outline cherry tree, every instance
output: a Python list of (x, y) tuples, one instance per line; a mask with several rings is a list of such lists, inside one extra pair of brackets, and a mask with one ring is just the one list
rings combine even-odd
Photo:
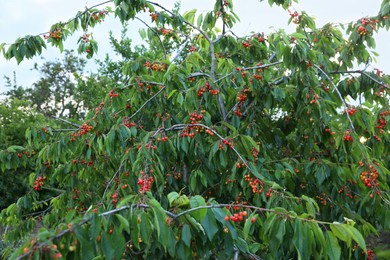
[(73, 258), (90, 259), (102, 257), (113, 259), (140, 257), (195, 259), (212, 258), (289, 258), (308, 259), (373, 258), (375, 245), (366, 245), (365, 238), (389, 230), (389, 126), (389, 77), (379, 69), (356, 69), (356, 65), (368, 65), (374, 56), (375, 34), (381, 28), (389, 29), (390, 1), (384, 0), (376, 16), (362, 18), (345, 25), (329, 23), (319, 29), (310, 15), (303, 11), (296, 11), (291, 0), (268, 0), (269, 4), (285, 9), (296, 29), (294, 34), (279, 30), (267, 35), (261, 32), (239, 37), (233, 30), (238, 20), (231, 0), (216, 0), (214, 9), (203, 13), (193, 10), (181, 13), (179, 8), (167, 9), (161, 1), (129, 0), (113, 0), (114, 8), (104, 7), (105, 2), (79, 13), (67, 22), (55, 23), (47, 34), (20, 38), (8, 46), (2, 45), (3, 57), (20, 61), (41, 54), (47, 43), (63, 49), (63, 43), (72, 33), (81, 33), (78, 52), (91, 58), (97, 52), (97, 43), (90, 32), (108, 15), (113, 15), (124, 23), (138, 18), (139, 13), (149, 12), (151, 20), (143, 21), (145, 29), (140, 32), (146, 44), (130, 57), (122, 66), (122, 81), (112, 85), (104, 100), (79, 123), (71, 123), (72, 131), (55, 128), (31, 128), (26, 131), (26, 146), (10, 146), (0, 153), (2, 171), (32, 164), (35, 170), (30, 176), (31, 191), (1, 213), (1, 224), (8, 227), (4, 237), (9, 241), (24, 241), (18, 249), (5, 250), (5, 256), (15, 259), (31, 258)]

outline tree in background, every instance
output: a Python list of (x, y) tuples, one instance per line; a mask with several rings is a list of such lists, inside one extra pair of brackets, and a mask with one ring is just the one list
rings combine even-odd
[[(345, 39), (340, 25), (330, 23), (319, 29), (307, 13), (294, 10), (291, 1), (268, 1), (284, 8), (296, 26), (295, 33), (287, 34), (282, 30), (266, 35), (261, 32), (242, 37), (235, 36), (234, 25), (238, 19), (229, 0), (216, 0), (213, 11), (198, 14), (195, 9), (181, 14), (178, 5), (171, 11), (159, 3), (140, 0), (114, 0), (114, 9), (86, 9), (68, 22), (55, 24), (44, 38), (61, 49), (63, 40), (81, 27), (84, 32), (79, 41), (79, 52), (91, 58), (98, 46), (88, 31), (111, 12), (124, 23), (137, 17), (140, 12), (149, 11), (151, 20), (141, 34), (147, 45), (140, 48), (142, 56), (122, 47), (125, 59), (116, 64), (107, 58), (102, 70), (110, 70), (104, 81), (92, 80), (93, 85), (111, 88), (108, 94), (86, 117), (80, 125), (71, 124), (72, 130), (32, 128), (26, 131), (27, 141), (25, 147), (4, 150), (0, 154), (2, 169), (16, 168), (28, 159), (16, 156), (21, 150), (29, 154), (37, 167), (30, 178), (31, 191), (1, 212), (1, 224), (9, 227), (5, 237), (7, 241), (26, 241), (19, 249), (6, 248), (3, 256), (17, 259), (33, 257), (92, 259), (97, 256), (112, 259), (139, 257), (148, 258), (210, 258), (329, 259), (373, 258), (373, 244), (366, 245), (365, 238), (389, 230), (389, 127), (389, 78), (380, 70), (354, 69), (352, 64), (365, 65), (373, 58), (374, 35), (379, 28), (389, 29), (390, 2), (384, 0), (377, 16), (363, 18), (348, 24)], [(41, 53), (46, 41), (39, 36), (21, 38), (4, 50), (5, 58), (21, 60)], [(42, 227), (37, 234), (30, 233), (38, 221)], [(375, 247), (375, 253), (386, 257), (389, 253)], [(362, 102), (348, 103), (349, 96)]]
[[(86, 75), (83, 71), (86, 61), (75, 56), (72, 51), (65, 51), (63, 60), (51, 62), (47, 61), (40, 67), (36, 63), (34, 68), (42, 74), (41, 78), (30, 87), (23, 87), (18, 85), (15, 72), (13, 78), (5, 77), (8, 90), (4, 93), (6, 98), (0, 103), (1, 125), (0, 136), (1, 142), (0, 149), (5, 149), (12, 145), (21, 146), (26, 145), (25, 135), (26, 129), (35, 127), (42, 128), (52, 127), (57, 128), (61, 126), (61, 122), (52, 119), (63, 120), (63, 116), (77, 122), (85, 117), (85, 112), (95, 108), (108, 91), (107, 89), (118, 81), (126, 81), (121, 73), (122, 65), (135, 55), (139, 56), (143, 51), (134, 52), (130, 49), (131, 43), (130, 39), (125, 39), (126, 30), (123, 30), (122, 39), (118, 40), (110, 35), (110, 41), (115, 52), (119, 54), (119, 61), (114, 62), (107, 57), (104, 61), (98, 61), (98, 73)], [(30, 168), (25, 168), (14, 171), (6, 170), (2, 176), (2, 185), (0, 191), (1, 199), (0, 206), (1, 210), (14, 202), (27, 191), (27, 177), (33, 170), (30, 164)]]

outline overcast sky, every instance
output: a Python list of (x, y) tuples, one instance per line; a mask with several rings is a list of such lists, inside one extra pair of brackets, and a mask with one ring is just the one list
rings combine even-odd
[[(29, 34), (34, 35), (48, 31), (51, 25), (59, 21), (66, 21), (87, 6), (91, 6), (104, 1), (102, 0), (90, 0), (86, 1), (74, 0), (0, 0), (0, 8), (2, 12), (0, 20), (0, 42), (12, 43), (18, 38)], [(365, 16), (377, 15), (382, 0), (301, 0), (293, 7), (298, 11), (305, 11), (316, 18), (317, 25), (320, 26), (330, 21), (343, 23), (355, 20)], [(287, 28), (288, 13), (281, 8), (275, 7), (269, 8), (268, 1), (261, 2), (257, 0), (234, 0), (235, 11), (242, 21), (232, 30), (239, 35), (246, 35), (253, 31), (266, 33), (278, 28), (284, 28), (291, 33), (294, 29), (293, 25)], [(14, 70), (16, 72), (17, 80), (20, 85), (29, 86), (39, 78), (39, 74), (31, 69), (35, 63), (42, 63), (40, 56), (30, 60), (25, 60), (18, 66), (15, 60), (7, 61), (1, 56), (0, 61), (0, 93), (5, 91), (3, 75), (11, 76)], [(94, 37), (99, 41), (99, 49), (98, 58), (103, 58), (105, 54), (111, 51), (108, 42), (108, 33), (111, 29), (115, 34), (120, 35), (121, 25), (115, 18), (107, 18), (106, 21), (93, 30)], [(376, 37), (377, 51), (380, 55), (373, 67), (377, 67), (390, 74), (389, 44), (390, 40), (390, 33), (382, 29)], [(200, 11), (206, 11), (212, 8), (214, 0), (182, 0), (182, 10), (189, 10), (195, 8)], [(130, 21), (129, 36), (139, 43), (138, 29), (144, 26), (138, 21)], [(52, 60), (63, 57), (58, 50), (50, 47), (42, 53), (46, 60)], [(76, 42), (82, 32), (78, 32), (64, 44), (66, 49), (77, 49)], [(168, 7), (174, 6), (174, 0), (155, 0)], [(92, 60), (87, 67), (87, 71), (94, 70)], [(145, 21), (150, 21), (149, 16), (145, 14)]]

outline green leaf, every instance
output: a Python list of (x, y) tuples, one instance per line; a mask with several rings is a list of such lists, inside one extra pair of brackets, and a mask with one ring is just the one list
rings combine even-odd
[(120, 225), (119, 230), (122, 231), (123, 229), (127, 231), (127, 233), (130, 233), (130, 228), (128, 220), (123, 217), (123, 216), (119, 214), (115, 214), (115, 215), (120, 222)]
[(95, 240), (91, 240), (89, 237), (89, 233), (81, 226), (78, 226), (73, 229), (73, 230), (80, 244), (81, 249), (80, 247), (81, 254), (83, 259), (92, 259), (94, 255), (95, 250), (93, 248), (93, 241)]
[(171, 207), (173, 206), (173, 202), (178, 198), (179, 198), (180, 195), (176, 192), (170, 192), (167, 196), (169, 203)]
[(300, 33), (294, 32), (296, 33), (292, 33), (290, 36), (295, 38), (296, 39), (304, 39), (308, 38), (304, 35)]
[(343, 226), (348, 232), (352, 238), (365, 252), (367, 251), (366, 246), (365, 240), (364, 239), (362, 235), (357, 229), (350, 225), (346, 224), (342, 224)]
[(351, 242), (351, 235), (341, 223), (334, 223), (330, 225), (330, 228), (333, 234), (338, 238), (343, 241), (347, 243), (348, 246), (350, 246)]
[(106, 258), (107, 259), (112, 259), (114, 254), (115, 248), (113, 247), (111, 238), (112, 234), (110, 235), (105, 232), (103, 232), (101, 238), (101, 245), (104, 255)]
[(316, 222), (309, 222), (306, 224), (309, 224), (311, 228), (309, 229), (313, 232), (314, 236), (317, 246), (317, 250), (321, 255), (326, 249), (326, 244), (325, 237), (322, 230), (321, 229)]
[(182, 241), (189, 247), (191, 247), (191, 232), (190, 228), (188, 224), (184, 224), (183, 229), (182, 227), (182, 232), (181, 237)]
[(309, 232), (307, 223), (302, 223), (302, 220), (296, 219), (294, 225), (294, 232), (293, 243), (295, 248), (296, 248), (299, 258), (300, 259), (309, 259), (309, 247), (308, 234)]
[(207, 213), (204, 218), (202, 222), (202, 227), (203, 225), (206, 234), (210, 242), (211, 241), (212, 241), (214, 237), (219, 231), (219, 229), (214, 216), (211, 211), (207, 211)]
[(381, 8), (380, 12), (381, 16), (384, 16), (389, 15), (390, 11), (390, 3), (385, 1), (383, 1), (383, 6)]
[(235, 244), (236, 244), (237, 248), (242, 252), (245, 253), (249, 253), (249, 247), (246, 241), (240, 237), (238, 237)]
[(183, 105), (184, 99), (183, 95), (181, 92), (177, 95), (176, 101), (181, 107)]
[(256, 143), (252, 137), (247, 135), (242, 135), (244, 136), (241, 136), (243, 142), (248, 143), (250, 143), (252, 147), (257, 149), (258, 150), (260, 149), (258, 144)]
[[(190, 202), (190, 206), (191, 208), (195, 208), (207, 205), (203, 197), (199, 195), (194, 195), (196, 196), (191, 197)], [(198, 209), (200, 210), (193, 211), (191, 212), (191, 216), (193, 216), (197, 221), (202, 222), (207, 213), (207, 209)]]
[(188, 11), (183, 14), (183, 18), (188, 22), (191, 24), (194, 24), (194, 20), (195, 16), (197, 10), (195, 9), (191, 9), (193, 10)]
[(327, 253), (330, 260), (339, 260), (341, 255), (341, 249), (338, 242), (336, 237), (329, 231), (328, 232), (327, 230), (326, 235)]
[(163, 246), (165, 250), (168, 243), (168, 227), (166, 223), (166, 215), (163, 209), (158, 201), (154, 199), (150, 199), (149, 204), (152, 208), (154, 213), (154, 221), (155, 227), (157, 231), (157, 235), (160, 242)]

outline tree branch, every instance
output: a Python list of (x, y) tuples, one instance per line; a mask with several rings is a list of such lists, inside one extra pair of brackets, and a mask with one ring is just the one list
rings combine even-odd
[(385, 88), (390, 90), (390, 86), (383, 82), (373, 77), (366, 72), (366, 69), (362, 69), (364, 70), (359, 70), (341, 71), (334, 71), (327, 73), (330, 74), (360, 74), (367, 77), (379, 85)]
[(141, 22), (146, 26), (155, 34), (156, 34), (162, 48), (163, 50), (165, 60), (167, 56), (167, 54), (165, 48), (162, 41), (161, 40), (159, 35), (158, 32), (157, 32), (145, 22), (141, 19), (137, 17), (134, 18), (138, 20)]
[[(195, 123), (197, 124), (177, 124), (172, 126), (168, 128), (161, 128), (158, 130), (159, 132), (164, 131), (168, 131), (181, 130), (190, 127), (197, 126), (202, 127), (209, 130), (215, 134), (221, 141), (226, 140), (225, 138), (213, 129), (210, 127), (203, 124)], [(239, 152), (232, 146), (231, 145), (231, 149), (234, 151), (241, 161), (242, 161), (249, 171), (253, 173), (253, 171), (247, 162)]]
[(337, 93), (344, 107), (344, 112), (346, 115), (350, 123), (351, 127), (354, 133), (355, 132), (356, 132), (355, 128), (351, 119), (348, 113), (347, 112), (348, 108), (346, 103), (340, 92), (327, 73), (318, 66), (319, 65), (314, 64), (313, 66), (319, 71), (329, 80), (332, 85), (334, 89)]
[(142, 110), (144, 106), (157, 96), (164, 90), (165, 90), (166, 86), (163, 86), (161, 89), (145, 102), (144, 102), (138, 110), (130, 116), (129, 115), (128, 120), (132, 119), (135, 115), (136, 115)]
[(65, 123), (69, 124), (75, 127), (79, 128), (81, 127), (80, 125), (69, 121), (56, 116), (51, 116), (53, 119), (64, 122)]

